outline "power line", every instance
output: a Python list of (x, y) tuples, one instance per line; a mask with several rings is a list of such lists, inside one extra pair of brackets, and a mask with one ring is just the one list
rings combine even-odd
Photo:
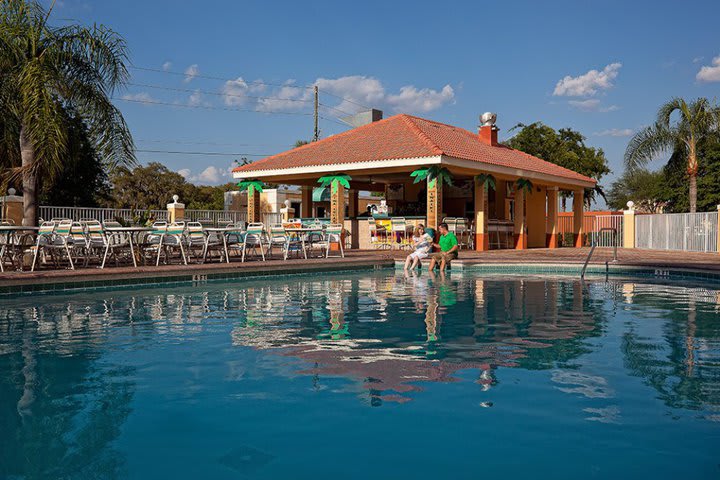
[(187, 93), (198, 93), (225, 97), (242, 98), (247, 98), (269, 100), (273, 100), (308, 103), (312, 103), (314, 100), (306, 99), (298, 99), (278, 97), (259, 96), (240, 94), (234, 94), (196, 89), (179, 88), (148, 84), (134, 83), (130, 82), (128, 85), (145, 88), (157, 89)]
[(169, 154), (195, 155), (212, 156), (236, 156), (241, 157), (245, 156), (256, 157), (266, 157), (272, 154), (261, 154), (239, 153), (213, 152), (184, 151), (157, 150), (141, 149), (135, 149), (136, 152), (146, 153)]
[(173, 103), (150, 100), (133, 99), (118, 97), (113, 97), (112, 99), (126, 102), (144, 104), (188, 108), (211, 110), (213, 110), (256, 113), (280, 115), (286, 115), (309, 116), (313, 115), (312, 113), (294, 112), (266, 111), (251, 109), (245, 109), (222, 107), (218, 107), (203, 105), (192, 105), (177, 103)]
[[(200, 78), (219, 81), (228, 81), (233, 82), (237, 80), (237, 79), (228, 78), (198, 74), (192, 74), (192, 75), (181, 72), (144, 67), (134, 66), (135, 65), (129, 67), (136, 70), (167, 74), (178, 76), (194, 78)], [(252, 85), (270, 86), (281, 87), (293, 86), (297, 88), (311, 89), (315, 87), (315, 85), (294, 85), (271, 83), (258, 81), (254, 81), (249, 83)], [(365, 109), (371, 108), (348, 98), (331, 93), (323, 89), (320, 89), (321, 92), (328, 95), (348, 102), (349, 103), (359, 106)]]
[[(130, 66), (129, 68), (137, 70), (153, 72), (193, 78), (200, 78), (219, 81), (228, 81), (235, 82), (237, 79), (205, 75), (201, 74), (188, 74), (181, 72), (159, 69), (135, 66)], [(284, 84), (270, 83), (258, 81), (249, 82), (255, 85), (284, 87), (287, 86), (292, 86), (309, 89), (313, 88), (313, 86), (292, 85)]]
[(293, 145), (285, 144), (258, 144), (236, 143), (223, 143), (204, 141), (187, 141), (167, 139), (168, 140), (158, 139), (135, 139), (135, 141), (145, 143), (169, 144), (186, 145), (202, 145), (225, 146), (261, 147), (290, 147)]

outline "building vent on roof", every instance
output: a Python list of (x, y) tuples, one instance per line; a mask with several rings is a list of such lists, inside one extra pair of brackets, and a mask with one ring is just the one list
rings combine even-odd
[(480, 116), (480, 120), (481, 124), (479, 128), (479, 137), (480, 141), (488, 145), (495, 146), (497, 143), (498, 129), (495, 124), (497, 119), (497, 114), (490, 112), (486, 112)]
[(356, 114), (342, 117), (339, 117), (340, 120), (349, 125), (355, 128), (381, 120), (382, 120), (383, 116), (383, 111), (376, 109), (371, 109), (366, 111), (360, 112)]

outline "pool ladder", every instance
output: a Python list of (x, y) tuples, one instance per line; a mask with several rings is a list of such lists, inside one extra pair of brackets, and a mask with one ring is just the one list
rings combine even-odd
[[(605, 231), (609, 231), (613, 232), (612, 238), (613, 244), (613, 258), (612, 263), (617, 263), (617, 229), (613, 227), (604, 227), (599, 229), (598, 233)], [(590, 251), (585, 261), (581, 271), (580, 278), (584, 279), (587, 267), (589, 263), (597, 245), (596, 238), (592, 243)], [(608, 266), (609, 262), (607, 261), (605, 262), (606, 268), (606, 274), (608, 271)]]

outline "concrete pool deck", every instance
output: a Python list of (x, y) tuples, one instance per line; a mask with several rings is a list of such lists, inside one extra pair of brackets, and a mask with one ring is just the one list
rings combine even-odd
[[(369, 251), (346, 251), (346, 258), (320, 258), (258, 261), (254, 259), (246, 262), (171, 265), (131, 267), (81, 268), (73, 271), (68, 269), (0, 273), (0, 294), (25, 293), (99, 287), (107, 288), (170, 282), (181, 283), (185, 282), (202, 283), (208, 280), (239, 279), (246, 277), (340, 271), (367, 270), (396, 267), (401, 264), (408, 252), (395, 250)], [(549, 271), (561, 269), (578, 271), (588, 255), (589, 248), (562, 249), (500, 250), (486, 252), (462, 251), (459, 259), (452, 263), (460, 268), (489, 267), (505, 268), (520, 267), (542, 271)], [(632, 249), (618, 249), (618, 263), (611, 264), (612, 270), (633, 269), (658, 276), (670, 276), (669, 272), (695, 272), (702, 278), (720, 278), (720, 254)], [(612, 258), (613, 252), (611, 248), (597, 248), (591, 262), (596, 273)]]

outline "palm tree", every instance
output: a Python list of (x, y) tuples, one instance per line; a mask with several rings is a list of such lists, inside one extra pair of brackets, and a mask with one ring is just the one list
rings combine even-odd
[(418, 183), (427, 179), (429, 188), (433, 188), (439, 179), (441, 187), (443, 183), (448, 185), (452, 185), (452, 174), (446, 167), (442, 167), (439, 165), (432, 165), (434, 166), (420, 168), (412, 172), (409, 176), (414, 177), (414, 183)]
[(37, 221), (37, 196), (39, 175), (53, 175), (61, 170), (68, 145), (68, 130), (65, 112), (72, 109), (88, 125), (91, 139), (106, 166), (112, 169), (119, 165), (134, 165), (135, 159), (132, 137), (120, 112), (111, 102), (110, 97), (114, 91), (125, 84), (129, 77), (126, 67), (127, 53), (125, 40), (108, 28), (99, 24), (89, 28), (78, 25), (52, 27), (47, 24), (53, 6), (46, 11), (39, 3), (20, 0), (0, 1), (0, 112), (5, 123), (17, 132), (22, 167), (10, 169), (5, 181), (22, 179), (24, 202), (24, 224), (35, 225)]
[(348, 175), (343, 173), (337, 173), (335, 174), (327, 175), (322, 177), (318, 179), (318, 183), (320, 183), (322, 188), (326, 188), (327, 186), (331, 186), (331, 193), (337, 193), (340, 184), (349, 190), (350, 186), (349, 182), (352, 178)]
[(475, 180), (488, 191), (491, 189), (494, 190), (496, 189), (496, 181), (495, 177), (491, 174), (486, 174), (482, 173), (484, 174), (479, 174), (475, 176)]
[[(681, 98), (674, 98), (660, 107), (655, 124), (640, 131), (629, 142), (625, 155), (625, 161), (628, 169), (632, 170), (645, 165), (659, 154), (669, 149), (674, 149), (686, 158), (686, 168), (689, 179), (689, 200), (691, 213), (696, 212), (697, 204), (697, 183), (698, 163), (697, 150), (698, 144), (713, 135), (719, 135), (720, 109), (705, 98), (700, 98), (689, 103)], [(671, 122), (671, 118), (675, 112), (679, 113), (679, 117), (676, 122)]]
[(263, 193), (264, 184), (262, 181), (254, 179), (256, 180), (244, 180), (240, 181), (237, 185), (241, 191), (247, 190), (249, 196), (253, 195), (256, 191), (260, 193)]

